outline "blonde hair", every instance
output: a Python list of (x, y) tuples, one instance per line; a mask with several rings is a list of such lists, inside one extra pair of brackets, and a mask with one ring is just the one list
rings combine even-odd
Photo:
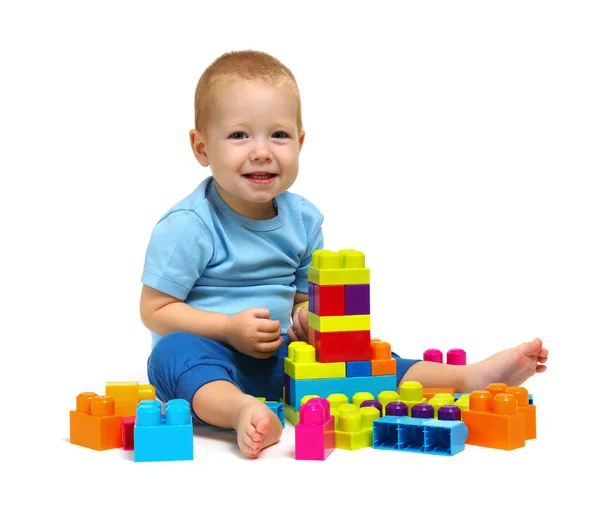
[(196, 86), (194, 103), (195, 115), (195, 127), (199, 132), (205, 126), (210, 113), (213, 88), (217, 81), (224, 78), (255, 80), (271, 86), (285, 86), (293, 93), (297, 100), (298, 106), (297, 125), (299, 133), (302, 129), (301, 104), (299, 89), (293, 73), (282, 63), (274, 57), (264, 52), (248, 50), (228, 52), (220, 56), (208, 66), (201, 76)]

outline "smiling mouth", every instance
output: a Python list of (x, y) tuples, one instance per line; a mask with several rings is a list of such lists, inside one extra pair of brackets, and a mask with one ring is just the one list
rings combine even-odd
[(254, 172), (256, 173), (245, 174), (243, 177), (250, 180), (263, 181), (267, 181), (275, 177), (276, 175), (277, 174), (262, 172)]

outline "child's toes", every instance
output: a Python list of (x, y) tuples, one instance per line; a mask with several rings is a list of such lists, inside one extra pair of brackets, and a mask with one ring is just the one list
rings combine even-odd
[(547, 370), (547, 366), (545, 365), (537, 365), (536, 369), (536, 373), (542, 373), (546, 371)]

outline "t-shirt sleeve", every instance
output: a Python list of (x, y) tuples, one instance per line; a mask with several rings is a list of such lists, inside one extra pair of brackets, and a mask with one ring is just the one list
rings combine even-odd
[(175, 211), (160, 220), (153, 229), (146, 253), (142, 279), (142, 283), (159, 291), (180, 299), (185, 300), (191, 290), (211, 260), (214, 248), (213, 239), (210, 231), (202, 219), (194, 211)]
[(322, 229), (323, 216), (315, 209), (311, 223), (312, 229), (307, 233), (309, 234), (307, 248), (298, 268), (296, 272), (295, 280), (294, 284), (298, 292), (308, 293), (308, 267), (311, 265), (313, 252), (320, 249), (323, 249), (324, 243), (324, 239)]

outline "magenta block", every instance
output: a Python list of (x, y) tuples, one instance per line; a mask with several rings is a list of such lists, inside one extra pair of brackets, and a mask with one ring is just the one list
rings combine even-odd
[(318, 398), (313, 398), (300, 407), (299, 416), (299, 422), (295, 427), (295, 456), (296, 460), (325, 460), (335, 448), (335, 440), (334, 417), (330, 415), (330, 410), (329, 403), (326, 399)]
[(134, 434), (135, 416), (130, 417), (126, 417), (122, 419), (122, 427), (123, 449), (126, 450), (134, 450)]
[(447, 364), (454, 365), (466, 365), (466, 352), (461, 349), (454, 348), (447, 351), (446, 358)]
[(370, 284), (345, 284), (345, 315), (370, 315)]
[(427, 349), (423, 354), (423, 360), (426, 361), (439, 363), (443, 363), (443, 354), (440, 350), (436, 349)]

